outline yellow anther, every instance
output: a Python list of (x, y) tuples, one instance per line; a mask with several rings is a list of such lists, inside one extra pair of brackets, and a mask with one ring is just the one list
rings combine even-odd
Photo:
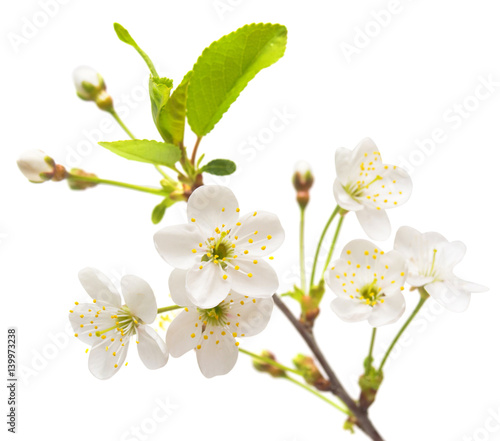
[(271, 256), (270, 255), (269, 260), (274, 260), (274, 258), (275, 257)]
[(77, 302), (75, 302), (75, 305), (79, 305), (79, 303)]
[(272, 237), (273, 236), (269, 235), (267, 237), (268, 240), (272, 239)]
[(74, 336), (77, 337), (78, 337), (78, 333), (75, 333)]
[(221, 335), (225, 336), (227, 334), (225, 333), (227, 332), (223, 331), (222, 330)]
[(201, 345), (198, 345), (197, 348), (198, 350), (201, 349)]
[(232, 335), (233, 337), (237, 337), (237, 333), (235, 332), (233, 332)]
[(97, 300), (95, 299), (93, 299), (93, 303), (96, 303)]
[(248, 241), (249, 243), (253, 243), (253, 239), (250, 238)]
[(369, 255), (369, 253), (370, 252), (366, 251), (365, 250), (364, 255)]
[(206, 340), (209, 338), (207, 337), (209, 336), (205, 335), (202, 337)]
[(195, 337), (195, 333), (192, 333), (191, 336), (191, 338), (194, 338)]
[(223, 206), (222, 211), (223, 212), (225, 212), (225, 208)]
[(192, 249), (192, 253), (196, 253), (198, 251), (196, 249)]
[(256, 210), (253, 214), (253, 216), (256, 216), (257, 214)]
[(239, 346), (240, 343), (239, 342), (235, 342), (235, 345), (238, 346)]
[(237, 270), (241, 269), (240, 268), (237, 264), (234, 269)]
[(195, 222), (197, 220), (195, 218), (191, 218), (191, 222)]
[(241, 226), (241, 222), (237, 222), (236, 224), (237, 226)]
[(90, 338), (92, 335), (92, 333), (87, 334), (89, 335)]
[(203, 267), (201, 264), (199, 267), (200, 270), (204, 268)]
[(248, 273), (248, 277), (251, 277), (249, 278), (253, 277), (253, 274), (252, 273)]
[(189, 311), (188, 307), (186, 307), (184, 308), (186, 312), (190, 312)]
[(228, 276), (225, 274), (223, 276), (224, 281), (225, 280), (226, 280)]
[(119, 366), (116, 364), (115, 363), (114, 368), (117, 368)]
[(259, 262), (256, 260), (254, 260), (253, 263), (256, 264)]

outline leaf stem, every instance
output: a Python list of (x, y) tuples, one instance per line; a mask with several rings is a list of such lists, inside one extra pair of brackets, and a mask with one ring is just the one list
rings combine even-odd
[(399, 339), (422, 307), (425, 302), (429, 296), (423, 287), (419, 288), (420, 296), (419, 302), (409, 317), (394, 338), (386, 352), (379, 367), (379, 371), (382, 372), (384, 366), (391, 352)]
[(159, 189), (141, 186), (136, 185), (117, 181), (103, 179), (96, 177), (82, 176), (74, 175), (70, 173), (67, 177), (68, 180), (87, 182), (98, 184), (110, 185), (125, 188), (148, 193), (165, 197), (169, 194), (163, 190)]
[(314, 285), (314, 280), (317, 263), (322, 243), (327, 232), (333, 220), (340, 210), (340, 207), (337, 205), (327, 222), (323, 230), (318, 243), (316, 250), (312, 269), (310, 283), (310, 291)]
[(327, 270), (332, 257), (335, 246), (342, 226), (344, 219), (345, 216), (340, 216), (335, 233), (334, 237), (331, 244), (327, 258), (325, 264), (322, 274), (323, 276), (326, 271)]
[(194, 167), (196, 158), (198, 148), (200, 143), (202, 139), (202, 138), (200, 135), (197, 139), (193, 149), (191, 160), (191, 162), (193, 165)]
[(300, 265), (301, 288), (304, 295), (306, 294), (306, 287), (305, 252), (304, 238), (305, 222), (305, 207), (300, 207), (300, 217), (299, 240)]
[(291, 368), (288, 367), (270, 358), (256, 354), (247, 350), (240, 348), (239, 347), (239, 351), (255, 359), (263, 362), (278, 368), (284, 371), (286, 371), (297, 375), (302, 376), (301, 372), (295, 369)]
[(317, 397), (326, 402), (341, 412), (351, 417), (351, 413), (349, 410), (342, 407), (329, 399), (325, 396), (314, 389), (303, 383), (302, 383), (294, 378), (288, 377), (290, 376), (281, 377), (306, 390)]
[(183, 308), (182, 306), (174, 305), (170, 306), (164, 307), (161, 308), (158, 308), (157, 313), (158, 314)]

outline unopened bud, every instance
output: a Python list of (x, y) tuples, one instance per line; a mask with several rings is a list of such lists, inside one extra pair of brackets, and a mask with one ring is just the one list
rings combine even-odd
[(79, 180), (78, 177), (82, 177), (97, 178), (97, 175), (92, 173), (88, 173), (81, 169), (73, 168), (70, 172), (70, 178), (68, 178), (68, 184), (71, 190), (83, 190), (99, 185), (95, 182), (91, 182), (83, 180)]
[(330, 385), (329, 381), (325, 379), (319, 370), (313, 358), (300, 354), (298, 354), (293, 361), (294, 364), (304, 378), (307, 383), (314, 386), (319, 390), (324, 391), (330, 390)]
[(305, 161), (301, 161), (296, 164), (295, 169), (292, 180), (293, 185), (297, 192), (297, 201), (301, 208), (305, 208), (309, 201), (309, 191), (312, 186), (314, 182), (314, 178), (309, 164)]
[[(253, 365), (256, 370), (260, 372), (268, 373), (275, 378), (284, 377), (286, 376), (286, 372), (278, 367), (266, 362), (265, 360), (253, 359)], [(262, 351), (261, 356), (271, 360), (276, 361), (275, 355), (268, 351)]]
[(73, 71), (73, 78), (77, 93), (80, 98), (86, 101), (94, 101), (101, 110), (108, 111), (113, 110), (113, 101), (111, 97), (107, 92), (105, 83), (101, 75), (93, 69), (87, 66), (80, 66)]
[(18, 167), (28, 180), (34, 183), (41, 183), (53, 179), (56, 174), (59, 175), (60, 173), (55, 173), (60, 171), (61, 166), (57, 166), (54, 160), (42, 151), (37, 149), (33, 149), (22, 153), (17, 162)]

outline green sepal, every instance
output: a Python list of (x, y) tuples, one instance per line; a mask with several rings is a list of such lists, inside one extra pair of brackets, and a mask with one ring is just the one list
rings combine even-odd
[(153, 224), (157, 224), (160, 223), (163, 218), (168, 207), (169, 207), (176, 203), (176, 201), (172, 201), (169, 197), (167, 197), (153, 209), (151, 217)]

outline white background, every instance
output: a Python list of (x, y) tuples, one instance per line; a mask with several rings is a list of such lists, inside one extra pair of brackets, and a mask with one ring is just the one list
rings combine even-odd
[[(153, 59), (160, 73), (179, 82), (207, 44), (249, 22), (275, 22), (288, 26), (289, 37), (286, 57), (256, 77), (200, 147), (208, 159), (227, 157), (237, 162), (241, 172), (225, 182), (235, 191), (243, 211), (258, 209), (272, 210), (280, 216), (288, 238), (275, 259), (283, 293), (297, 281), (298, 215), (289, 176), (297, 159), (308, 159), (317, 176), (307, 217), (307, 253), (309, 265), (319, 233), (335, 204), (332, 193), (335, 148), (352, 148), (365, 136), (374, 138), (387, 164), (413, 161), (414, 193), (407, 204), (389, 213), (393, 227), (392, 239), (378, 245), (389, 251), (398, 226), (410, 225), (422, 231), (439, 231), (451, 240), (464, 240), (469, 252), (457, 269), (458, 276), (491, 287), (488, 293), (475, 294), (466, 314), (449, 314), (430, 301), (386, 368), (386, 379), (370, 415), (387, 441), (498, 439), (500, 427), (489, 415), (499, 413), (498, 350), (498, 189), (500, 93), (500, 34), (498, 1), (402, 0), (381, 29), (373, 15), (395, 3), (388, 0), (350, 2), (270, 0), (112, 1), (64, 1), (48, 20), (38, 0), (4, 2), (0, 16), (2, 39), (0, 254), (3, 332), (12, 325), (19, 329), (19, 364), (24, 374), (19, 391), (19, 441), (43, 437), (59, 440), (153, 440), (176, 439), (362, 440), (342, 431), (343, 415), (293, 385), (255, 372), (243, 354), (231, 374), (208, 381), (200, 374), (193, 353), (170, 361), (164, 369), (148, 372), (131, 349), (128, 364), (110, 381), (97, 381), (88, 370), (84, 344), (67, 336), (67, 313), (74, 301), (87, 300), (76, 275), (83, 266), (96, 266), (117, 281), (124, 273), (134, 273), (151, 282), (160, 305), (169, 305), (167, 281), (170, 268), (156, 253), (151, 236), (159, 229), (148, 220), (158, 197), (104, 186), (79, 193), (70, 191), (64, 183), (29, 184), (16, 168), (15, 159), (24, 149), (41, 148), (62, 164), (79, 167), (103, 177), (153, 186), (159, 176), (151, 166), (127, 161), (101, 149), (94, 141), (126, 139), (120, 128), (98, 129), (110, 118), (76, 97), (70, 75), (76, 66), (87, 63), (101, 72), (127, 124), (138, 137), (158, 140), (145, 93), (146, 67), (134, 50), (117, 40), (111, 23), (121, 22)], [(366, 323), (352, 325), (340, 322), (327, 307), (332, 294), (328, 291), (316, 331), (320, 343), (350, 393), (357, 395), (356, 380), (368, 348), (370, 329)], [(241, 344), (251, 350), (272, 349), (285, 364), (299, 351), (309, 353), (295, 332), (277, 310), (266, 332)], [(366, 237), (351, 213), (342, 232), (336, 254), (350, 239)], [(379, 361), (400, 323), (380, 329), (375, 353)], [(276, 111), (294, 115), (280, 133), (268, 131)], [(184, 205), (178, 204), (167, 213), (162, 225), (185, 222)], [(152, 423), (159, 400), (176, 406), (164, 422)], [(431, 136), (441, 128), (440, 142), (424, 155), (415, 142)], [(489, 93), (479, 87), (482, 79), (496, 81)], [(357, 34), (357, 53), (346, 56), (341, 47), (354, 46)], [(407, 292), (408, 314), (418, 298)], [(261, 149), (250, 146), (249, 139), (261, 136)], [(458, 118), (455, 105), (469, 108)], [(373, 35), (362, 41), (358, 28)], [(130, 434), (134, 426), (141, 428), (140, 436)]]

